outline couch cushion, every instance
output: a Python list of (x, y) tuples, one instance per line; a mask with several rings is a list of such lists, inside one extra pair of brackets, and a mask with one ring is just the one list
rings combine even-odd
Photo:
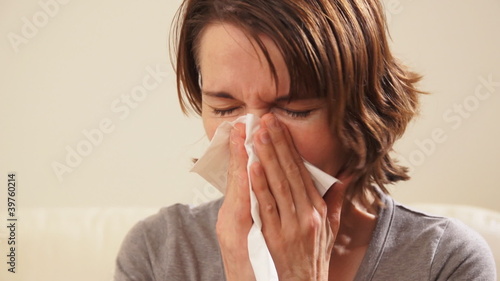
[[(78, 281), (99, 280), (107, 281), (112, 279), (115, 259), (119, 248), (125, 235), (136, 222), (156, 212), (159, 208), (22, 208), (18, 213), (16, 244), (16, 274), (9, 273), (5, 270), (0, 271), (0, 280), (51, 280), (55, 281), (72, 280)], [(0, 247), (4, 247), (0, 252), (4, 253), (7, 248), (8, 229), (2, 227), (0, 231)], [(4, 216), (1, 221), (7, 221)], [(3, 258), (2, 264), (6, 263)]]

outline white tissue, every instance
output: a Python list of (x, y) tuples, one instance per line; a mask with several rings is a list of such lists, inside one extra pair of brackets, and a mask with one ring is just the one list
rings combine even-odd
[[(202, 157), (198, 159), (191, 171), (199, 174), (212, 185), (223, 193), (225, 193), (227, 181), (227, 170), (229, 162), (229, 137), (231, 129), (235, 124), (240, 123), (246, 124), (246, 132), (245, 147), (249, 158), (247, 166), (248, 171), (251, 164), (259, 160), (253, 149), (253, 135), (259, 128), (259, 118), (252, 114), (248, 114), (239, 118), (232, 122), (223, 122), (217, 129), (207, 150)], [(249, 175), (251, 210), (252, 218), (254, 222), (248, 235), (248, 248), (250, 260), (257, 281), (277, 281), (278, 277), (277, 272), (261, 231), (262, 223), (260, 219), (258, 202), (252, 189)], [(304, 160), (304, 164), (310, 173), (315, 185), (322, 197), (326, 192), (337, 180)]]

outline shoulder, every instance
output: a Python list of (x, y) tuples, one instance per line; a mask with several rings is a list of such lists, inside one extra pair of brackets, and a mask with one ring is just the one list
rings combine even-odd
[(463, 249), (463, 252), (471, 252), (475, 249), (489, 249), (488, 245), (481, 235), (457, 219), (450, 218), (431, 214), (408, 207), (401, 204), (395, 203), (393, 225), (393, 231), (406, 232), (408, 236), (414, 239), (425, 239), (433, 243), (437, 251), (441, 248), (449, 248), (454, 247)]
[(493, 255), (489, 246), (483, 237), (474, 230), (457, 219), (448, 218), (431, 215), (422, 212), (412, 211), (419, 214), (424, 218), (431, 218), (442, 221), (442, 226), (433, 241), (434, 253), (429, 275), (448, 280), (496, 280), (496, 270)]
[(209, 236), (214, 229), (217, 218), (218, 211), (220, 207), (222, 200), (218, 200), (212, 201), (196, 207), (192, 207), (188, 205), (181, 204), (177, 204), (160, 209), (159, 212), (138, 222), (129, 232), (124, 242), (125, 247), (127, 242), (135, 243), (142, 240), (153, 251), (156, 249), (161, 249), (161, 245), (167, 243), (171, 240), (183, 239), (189, 239), (191, 235), (204, 236)]
[[(117, 258), (115, 280), (152, 280), (151, 276), (165, 276), (169, 274), (179, 274), (178, 279), (170, 275), (171, 280), (191, 280), (185, 275), (194, 274), (191, 268), (176, 268), (186, 264), (193, 264), (193, 260), (212, 259), (220, 254), (215, 233), (215, 225), (222, 198), (196, 207), (180, 204), (174, 205), (160, 209), (158, 213), (138, 222), (129, 232), (123, 242)], [(131, 279), (130, 276), (137, 276)]]
[(408, 207), (396, 202), (389, 196), (379, 192), (383, 205), (379, 210), (377, 225), (373, 233), (371, 241), (356, 280), (393, 280), (396, 275), (401, 280), (496, 280), (495, 265), (491, 251), (483, 238), (476, 232), (457, 220), (425, 213)]
[(159, 237), (164, 238), (166, 234), (179, 231), (183, 232), (186, 234), (193, 231), (207, 233), (215, 226), (219, 209), (223, 199), (218, 199), (220, 200), (211, 201), (196, 207), (182, 204), (177, 204), (160, 209), (158, 213), (147, 218), (137, 224), (138, 230), (144, 232), (148, 237), (152, 238)]
[(393, 202), (393, 210), (386, 219), (389, 225), (387, 229), (384, 251), (391, 256), (392, 261), (404, 261), (406, 268), (421, 272), (417, 273), (429, 280), (495, 280), (495, 267), (491, 251), (483, 238), (476, 232), (458, 220), (429, 214)]

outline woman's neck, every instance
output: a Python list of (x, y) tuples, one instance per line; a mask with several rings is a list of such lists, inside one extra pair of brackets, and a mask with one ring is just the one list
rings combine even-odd
[[(361, 264), (370, 243), (377, 221), (377, 215), (378, 209), (375, 198), (369, 198), (365, 204), (360, 203), (366, 201), (345, 198), (343, 205), (340, 226), (332, 253), (330, 264), (330, 280), (353, 280)], [(328, 193), (324, 198), (328, 206)]]

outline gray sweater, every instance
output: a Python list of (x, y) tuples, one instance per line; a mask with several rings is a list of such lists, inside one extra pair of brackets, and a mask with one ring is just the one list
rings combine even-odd
[[(380, 210), (377, 225), (368, 249), (355, 280), (492, 280), (496, 280), (495, 266), (492, 254), (484, 239), (463, 224), (456, 220), (427, 215), (410, 209), (398, 204), (389, 196), (383, 195), (384, 208)], [(215, 231), (216, 218), (223, 199), (219, 199), (194, 208), (179, 204), (161, 209), (158, 213), (138, 223), (128, 234), (123, 243), (116, 262), (115, 281), (136, 280), (168, 280), (172, 281), (203, 280), (211, 281), (218, 280), (225, 280), (223, 266)]]

